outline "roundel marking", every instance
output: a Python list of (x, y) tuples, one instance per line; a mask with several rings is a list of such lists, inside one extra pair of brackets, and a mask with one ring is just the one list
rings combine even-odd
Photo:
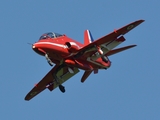
[(30, 93), (31, 96), (33, 96), (37, 94), (37, 92), (34, 92)]
[(128, 25), (127, 30), (131, 30), (134, 26), (133, 24), (129, 26)]

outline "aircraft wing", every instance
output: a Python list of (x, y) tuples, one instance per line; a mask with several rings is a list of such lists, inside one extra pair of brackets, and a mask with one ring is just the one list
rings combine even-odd
[(79, 72), (78, 68), (72, 68), (74, 72), (75, 73), (71, 73), (68, 71), (68, 67), (64, 65), (54, 65), (56, 66), (52, 68), (41, 81), (37, 84), (35, 86), (30, 92), (26, 95), (25, 100), (29, 101), (31, 99), (47, 88), (48, 89), (51, 91), (55, 89), (55, 88), (59, 86), (58, 85), (55, 81), (54, 77), (54, 73), (56, 75), (58, 79), (60, 84), (64, 83), (66, 81), (73, 76)]
[[(84, 55), (86, 56), (90, 56), (97, 51), (97, 48), (95, 47), (100, 47), (103, 52), (104, 50), (104, 54), (105, 54), (121, 43), (126, 40), (125, 39), (123, 36), (123, 35), (127, 33), (134, 28), (143, 22), (145, 21), (143, 20), (139, 20), (134, 22), (133, 22), (119, 29), (115, 30), (109, 34), (100, 38), (97, 40), (91, 43), (80, 49), (77, 55), (78, 56)], [(100, 57), (99, 55), (98, 57)]]

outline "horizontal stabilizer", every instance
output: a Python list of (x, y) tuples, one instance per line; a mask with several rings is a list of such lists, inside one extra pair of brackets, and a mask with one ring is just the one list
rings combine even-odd
[(82, 84), (88, 77), (92, 72), (93, 71), (85, 71), (81, 79)]
[(128, 46), (116, 49), (112, 50), (105, 54), (108, 56), (111, 56), (112, 55), (123, 51), (131, 48), (136, 46), (138, 45), (131, 45), (129, 46)]

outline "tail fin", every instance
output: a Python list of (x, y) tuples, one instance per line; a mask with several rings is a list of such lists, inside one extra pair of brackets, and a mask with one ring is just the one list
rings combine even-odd
[(128, 46), (116, 49), (112, 50), (105, 54), (108, 56), (118, 53), (131, 48), (137, 46), (135, 45), (131, 45), (129, 46)]
[(93, 42), (94, 41), (90, 31), (89, 30), (85, 30), (84, 33), (84, 45), (87, 45)]

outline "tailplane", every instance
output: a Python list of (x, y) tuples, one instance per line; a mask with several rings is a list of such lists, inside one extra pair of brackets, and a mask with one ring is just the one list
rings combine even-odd
[(85, 30), (84, 33), (84, 45), (87, 45), (93, 42), (94, 41), (90, 31), (89, 30)]
[(128, 46), (116, 49), (112, 50), (105, 54), (108, 56), (111, 56), (112, 55), (123, 51), (134, 47), (137, 45), (131, 45), (129, 46)]

